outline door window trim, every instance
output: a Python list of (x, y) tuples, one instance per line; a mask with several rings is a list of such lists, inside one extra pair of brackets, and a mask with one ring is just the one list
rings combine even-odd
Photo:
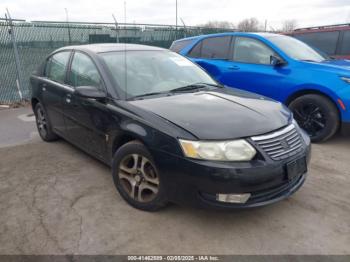
[[(72, 55), (72, 53), (73, 53), (71, 49), (64, 49), (66, 50), (61, 50), (54, 53), (53, 53), (47, 57), (45, 61), (44, 74), (43, 73), (44, 78), (54, 83), (56, 83), (62, 85), (67, 85), (67, 80), (68, 68), (70, 67), (70, 63)], [(51, 79), (47, 76), (48, 64), (50, 64), (50, 68), (51, 66), (51, 62), (49, 63), (50, 59), (55, 55), (64, 52), (68, 52), (70, 53), (69, 56), (66, 66), (64, 75), (64, 79), (63, 83), (58, 82)]]
[[(221, 36), (217, 36), (207, 37), (202, 39), (193, 46), (188, 53), (188, 56), (192, 58), (202, 59), (211, 60), (230, 60), (231, 53), (233, 50), (232, 48), (233, 38), (235, 38), (235, 36), (229, 35), (225, 35)], [(224, 37), (228, 37), (230, 38), (229, 42), (229, 46), (227, 56), (226, 58), (210, 58), (202, 57), (203, 42), (206, 40), (211, 39), (218, 38), (222, 38)], [(194, 48), (196, 48), (199, 44), (200, 46), (199, 55), (198, 57), (190, 56), (190, 54)]]
[(270, 64), (256, 63), (251, 63), (247, 62), (239, 61), (234, 60), (234, 54), (235, 46), (237, 38), (247, 38), (252, 39), (259, 42), (265, 46), (269, 49), (280, 59), (284, 61), (287, 66), (288, 62), (281, 56), (279, 52), (268, 45), (259, 39), (249, 36), (241, 36), (237, 35), (239, 36), (235, 36), (232, 42), (232, 46), (231, 48), (232, 52), (230, 55), (229, 61), (231, 61), (237, 63), (247, 64), (254, 65), (268, 66), (272, 67), (274, 66)]
[(102, 83), (101, 87), (106, 94), (108, 94), (105, 82), (102, 76), (101, 72), (99, 68), (92, 57), (86, 52), (79, 50), (72, 50), (72, 53), (69, 62), (69, 66), (66, 68), (68, 69), (66, 77), (67, 83), (67, 85), (75, 90), (76, 88), (72, 85), (71, 85), (69, 81), (70, 79), (71, 69), (74, 58), (75, 53), (80, 53), (87, 56), (91, 61), (94, 65), (98, 73)]

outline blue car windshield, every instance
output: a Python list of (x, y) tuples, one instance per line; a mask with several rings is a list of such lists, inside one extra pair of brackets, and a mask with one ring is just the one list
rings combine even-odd
[(328, 58), (321, 54), (311, 47), (303, 42), (292, 37), (281, 35), (277, 35), (279, 36), (273, 36), (267, 37), (268, 40), (274, 44), (279, 48), (287, 55), (292, 58), (296, 60), (305, 61), (317, 62), (321, 62), (327, 59)]

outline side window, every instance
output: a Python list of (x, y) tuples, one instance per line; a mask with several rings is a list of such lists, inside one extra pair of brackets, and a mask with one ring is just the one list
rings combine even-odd
[(49, 78), (49, 79), (59, 83), (64, 83), (67, 66), (70, 55), (70, 52), (65, 51), (67, 52), (60, 52), (55, 54), (48, 59), (45, 70), (45, 76)]
[(215, 59), (228, 59), (231, 42), (231, 36), (225, 36), (223, 37), (215, 37), (207, 38), (202, 41), (201, 53), (200, 57), (204, 58)]
[(344, 31), (343, 39), (340, 52), (340, 55), (350, 55), (350, 30), (346, 31)]
[(325, 32), (305, 33), (306, 34), (295, 35), (296, 38), (328, 54), (329, 55), (335, 55), (339, 36), (339, 31), (335, 31), (333, 32)]
[(78, 86), (94, 86), (102, 89), (102, 83), (100, 75), (95, 65), (90, 58), (86, 55), (79, 52), (76, 52), (74, 55), (71, 67), (71, 71), (69, 77), (69, 84), (75, 87)]
[(257, 64), (263, 64), (270, 65), (270, 57), (276, 53), (263, 43), (255, 39), (251, 38), (241, 37), (237, 37), (234, 44), (233, 60), (239, 62)]

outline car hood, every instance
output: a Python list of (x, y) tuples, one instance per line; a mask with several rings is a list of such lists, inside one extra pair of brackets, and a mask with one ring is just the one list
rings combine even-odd
[(329, 72), (347, 75), (350, 75), (350, 60), (326, 60), (322, 62), (302, 62), (305, 63), (311, 64), (313, 65), (315, 69), (320, 69), (320, 70)]
[(247, 92), (223, 88), (212, 91), (203, 91), (191, 93), (185, 93), (132, 101), (132, 104), (145, 110), (149, 111), (178, 126), (186, 130), (199, 139), (206, 140), (219, 140), (232, 139), (257, 135), (267, 133), (287, 125), (291, 118), (291, 114), (289, 110), (280, 103), (264, 97)]

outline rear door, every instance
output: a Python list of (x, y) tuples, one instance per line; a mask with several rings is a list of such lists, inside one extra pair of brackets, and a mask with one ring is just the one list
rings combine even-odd
[(64, 105), (64, 109), (66, 129), (66, 134), (69, 139), (83, 149), (103, 159), (105, 157), (106, 141), (108, 138), (106, 134), (107, 130), (106, 129), (109, 121), (108, 116), (108, 111), (106, 107), (105, 102), (90, 98), (85, 98), (77, 96), (74, 91), (77, 86), (94, 86), (106, 92), (106, 90), (101, 76), (96, 65), (89, 56), (90, 55), (75, 50), (68, 75), (68, 84), (72, 87), (72, 92), (67, 93), (63, 101)]
[(40, 82), (40, 87), (42, 90), (42, 102), (49, 117), (50, 124), (52, 125), (55, 132), (62, 135), (65, 129), (63, 113), (63, 106), (62, 101), (67, 88), (65, 82), (67, 67), (68, 63), (71, 53), (70, 51), (62, 51), (57, 53), (56, 53), (47, 59), (44, 75)]

